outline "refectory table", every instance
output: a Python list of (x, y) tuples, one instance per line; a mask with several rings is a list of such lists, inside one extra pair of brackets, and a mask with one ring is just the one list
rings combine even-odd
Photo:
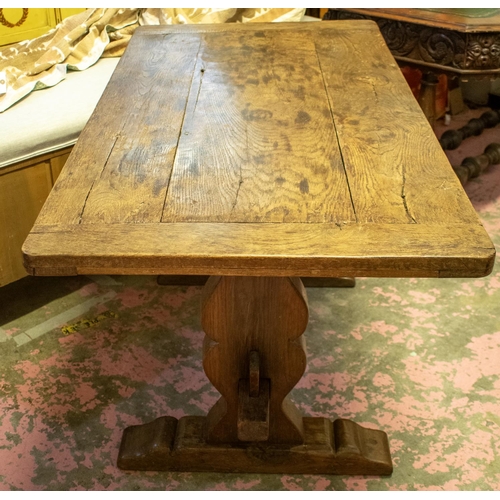
[(206, 417), (161, 417), (150, 423), (125, 429), (117, 463), (121, 469), (356, 474), (391, 474), (392, 466), (386, 433), (364, 428), (348, 420), (302, 417), (287, 395), (304, 373), (306, 361), (303, 333), (309, 320), (306, 293), (299, 277), (478, 277), (490, 273), (496, 253), (492, 244), (374, 23), (366, 20), (315, 23), (164, 26), (138, 28), (95, 111), (84, 130), (23, 247), (26, 268), (35, 276), (93, 274), (210, 275), (202, 299), (202, 325), (206, 335), (203, 351), (204, 370), (222, 396)]

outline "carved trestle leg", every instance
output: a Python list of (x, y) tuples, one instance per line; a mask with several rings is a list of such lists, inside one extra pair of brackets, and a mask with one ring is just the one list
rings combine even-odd
[(388, 475), (393, 472), (386, 433), (381, 431), (366, 429), (350, 421), (341, 419), (332, 422), (328, 419), (302, 417), (287, 395), (303, 375), (306, 365), (305, 345), (302, 335), (307, 326), (308, 310), (305, 290), (299, 278), (249, 277), (211, 277), (205, 285), (202, 308), (202, 325), (206, 335), (203, 351), (203, 364), (207, 376), (222, 396), (205, 417), (184, 417), (178, 421), (172, 417), (162, 417), (148, 424), (130, 427), (125, 430), (118, 458), (118, 467), (129, 470), (153, 470), (284, 473), (363, 474)]

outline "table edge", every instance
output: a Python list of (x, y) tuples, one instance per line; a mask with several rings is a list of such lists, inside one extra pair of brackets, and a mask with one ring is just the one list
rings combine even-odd
[[(31, 275), (120, 274), (155, 274), (305, 276), (335, 277), (340, 276), (447, 277), (481, 277), (490, 274), (493, 268), (496, 253), (495, 248), (481, 224), (458, 224), (436, 225), (412, 224), (369, 224), (203, 223), (152, 223), (148, 224), (126, 224), (58, 226), (35, 226), (23, 245), (24, 265)], [(377, 241), (376, 248), (372, 248), (372, 241)]]

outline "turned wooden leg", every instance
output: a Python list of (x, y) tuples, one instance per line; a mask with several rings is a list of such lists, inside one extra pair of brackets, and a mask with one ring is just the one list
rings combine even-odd
[(423, 74), (421, 82), (421, 88), (418, 101), (424, 114), (433, 128), (435, 124), (436, 114), (436, 89), (438, 82), (437, 76), (431, 72), (427, 72)]
[(129, 470), (157, 470), (280, 473), (368, 474), (391, 475), (392, 467), (387, 437), (384, 432), (364, 428), (348, 420), (339, 419), (332, 423), (329, 419), (302, 417), (296, 407), (288, 398), (288, 394), (304, 373), (306, 365), (305, 345), (302, 335), (307, 326), (308, 310), (305, 290), (299, 278), (257, 277), (211, 277), (205, 285), (202, 303), (202, 326), (206, 333), (203, 351), (203, 366), (208, 377), (222, 395), (206, 417), (184, 417), (178, 421), (171, 417), (162, 417), (148, 424), (130, 427), (125, 430), (118, 458), (118, 467)]

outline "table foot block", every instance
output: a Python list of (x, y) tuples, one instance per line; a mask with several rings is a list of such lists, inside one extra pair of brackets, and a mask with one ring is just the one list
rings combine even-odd
[(334, 422), (321, 418), (304, 417), (305, 445), (274, 445), (262, 443), (227, 445), (211, 445), (204, 440), (205, 417), (182, 417), (179, 421), (172, 417), (162, 417), (148, 424), (130, 427), (125, 430), (118, 458), (118, 468), (125, 470), (210, 472), (233, 472), (303, 474), (368, 475), (390, 475), (393, 471), (387, 436), (383, 431), (366, 429), (351, 421), (340, 419)]

